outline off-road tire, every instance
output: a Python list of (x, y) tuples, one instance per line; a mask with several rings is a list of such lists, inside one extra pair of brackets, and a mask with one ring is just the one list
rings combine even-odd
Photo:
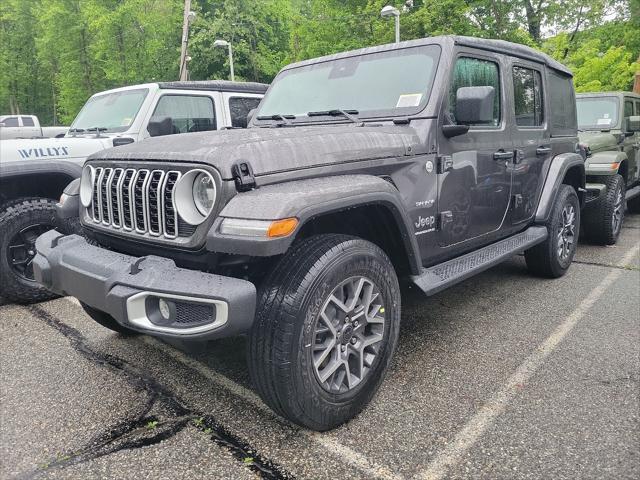
[(640, 213), (640, 195), (639, 195), (627, 201), (627, 207), (630, 213), (634, 213), (635, 214)]
[[(278, 414), (301, 426), (318, 431), (331, 429), (347, 421), (359, 413), (374, 395), (383, 379), (397, 342), (400, 320), (400, 291), (395, 271), (387, 255), (376, 245), (356, 237), (334, 234), (325, 234), (311, 237), (293, 245), (265, 279), (260, 289), (255, 322), (249, 334), (248, 362), (251, 379), (262, 399)], [(358, 384), (344, 393), (331, 393), (323, 389), (312, 362), (311, 343), (315, 322), (326, 299), (342, 281), (360, 275), (370, 278), (378, 287), (386, 307), (383, 342), (367, 376)]]
[[(563, 276), (571, 265), (577, 246), (580, 228), (580, 203), (575, 189), (568, 185), (561, 185), (554, 204), (553, 209), (546, 224), (549, 235), (545, 241), (525, 251), (525, 258), (527, 266), (530, 272), (536, 275), (549, 278), (557, 278)], [(575, 221), (572, 246), (567, 257), (562, 259), (558, 251), (558, 236), (563, 226), (563, 211), (566, 206), (573, 206), (575, 214)]]
[(48, 300), (57, 297), (35, 281), (24, 278), (17, 274), (10, 265), (8, 254), (9, 244), (17, 233), (31, 225), (44, 224), (49, 224), (54, 228), (65, 230), (56, 217), (55, 207), (56, 201), (51, 199), (34, 197), (17, 199), (4, 204), (0, 208), (0, 297), (18, 303), (31, 303)]
[(108, 329), (126, 336), (138, 335), (138, 332), (121, 325), (110, 315), (94, 308), (80, 301), (80, 303), (85, 312), (95, 321), (102, 326)]
[[(583, 213), (583, 227), (586, 237), (591, 241), (597, 244), (604, 245), (611, 245), (615, 244), (619, 236), (624, 218), (624, 210), (625, 184), (624, 179), (621, 175), (617, 174), (609, 177), (604, 177), (603, 182), (606, 186), (606, 192), (593, 206), (589, 205)], [(622, 198), (622, 203), (620, 211), (621, 219), (616, 229), (613, 225), (613, 218), (616, 205), (616, 200), (621, 192)]]

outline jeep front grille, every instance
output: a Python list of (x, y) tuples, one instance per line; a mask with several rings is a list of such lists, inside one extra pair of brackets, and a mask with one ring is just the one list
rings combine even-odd
[(168, 238), (178, 238), (180, 224), (174, 202), (174, 191), (178, 180), (181, 176), (180, 171), (148, 170), (144, 169), (96, 167), (92, 203), (86, 211), (94, 223), (122, 231)]

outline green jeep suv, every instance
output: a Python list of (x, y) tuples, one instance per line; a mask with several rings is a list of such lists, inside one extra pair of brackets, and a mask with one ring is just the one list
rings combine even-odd
[(604, 92), (577, 94), (577, 111), (580, 143), (586, 155), (587, 199), (583, 220), (584, 232), (588, 238), (597, 243), (610, 245), (616, 242), (622, 226), (626, 202), (630, 211), (636, 213), (640, 212), (640, 95), (628, 92)]

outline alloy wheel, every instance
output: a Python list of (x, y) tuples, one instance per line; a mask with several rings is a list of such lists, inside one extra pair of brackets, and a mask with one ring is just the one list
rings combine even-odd
[(612, 218), (612, 227), (614, 235), (617, 235), (621, 227), (624, 215), (624, 196), (622, 188), (618, 188), (616, 194)]
[(325, 302), (315, 323), (312, 347), (312, 359), (317, 379), (323, 388), (331, 393), (344, 393), (354, 388), (365, 379), (379, 353), (384, 335), (385, 319), (385, 309), (379, 289), (370, 279), (360, 276), (347, 279), (335, 288)]
[(576, 227), (576, 212), (573, 205), (565, 205), (562, 211), (561, 217), (562, 221), (557, 237), (557, 249), (558, 255), (561, 260), (566, 260), (570, 256), (575, 239)]
[(30, 281), (34, 281), (33, 260), (36, 254), (35, 242), (38, 237), (47, 231), (51, 230), (55, 226), (47, 224), (36, 224), (25, 227), (14, 235), (9, 242), (7, 248), (7, 259), (12, 270), (20, 277)]

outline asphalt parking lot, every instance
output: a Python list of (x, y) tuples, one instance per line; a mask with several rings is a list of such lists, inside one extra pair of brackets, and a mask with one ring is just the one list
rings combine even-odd
[(373, 403), (353, 421), (331, 432), (320, 434), (296, 428), (273, 414), (252, 391), (244, 361), (245, 343), (242, 337), (200, 345), (167, 344), (148, 337), (121, 337), (92, 322), (74, 300), (64, 298), (32, 306), (0, 305), (1, 424), (0, 477), (5, 478), (330, 478), (434, 479), (445, 478), (640, 478), (640, 215), (628, 216), (618, 245), (606, 248), (582, 243), (569, 274), (555, 281), (530, 277), (520, 256), (429, 299), (405, 286), (400, 343), (390, 371)]

